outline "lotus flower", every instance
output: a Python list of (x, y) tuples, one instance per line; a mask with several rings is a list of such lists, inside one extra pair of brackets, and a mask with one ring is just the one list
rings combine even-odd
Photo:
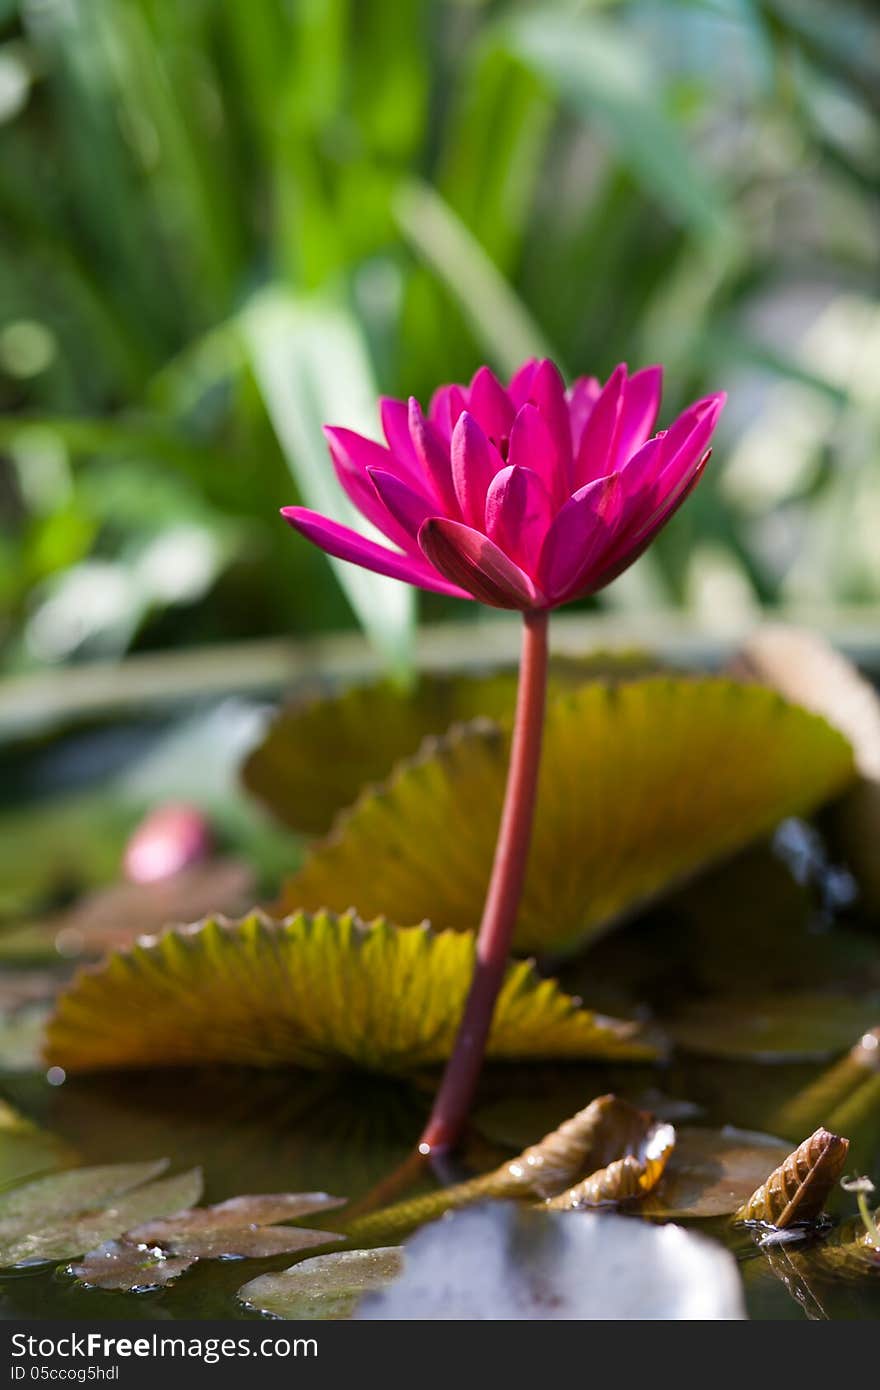
[(662, 369), (651, 366), (630, 376), (622, 363), (602, 387), (595, 378), (579, 378), (568, 391), (552, 361), (525, 362), (505, 389), (487, 367), (479, 368), (469, 386), (445, 385), (436, 392), (426, 417), (417, 401), (383, 400), (381, 412), (386, 445), (337, 426), (325, 429), (339, 482), (358, 509), (397, 549), (388, 548), (307, 508), (287, 507), (281, 513), (293, 527), (330, 554), (426, 589), (520, 611), (545, 611), (600, 590), (638, 558), (696, 485), (709, 456), (709, 441), (724, 402), (723, 393), (705, 397), (686, 409), (668, 429), (652, 435), (660, 401)]

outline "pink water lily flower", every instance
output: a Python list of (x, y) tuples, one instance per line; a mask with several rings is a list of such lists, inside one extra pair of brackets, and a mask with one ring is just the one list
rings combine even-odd
[(426, 417), (417, 401), (382, 400), (383, 445), (345, 428), (325, 429), (339, 482), (358, 509), (396, 548), (389, 548), (304, 507), (285, 507), (281, 513), (292, 526), (331, 555), (427, 589), (508, 609), (542, 612), (600, 590), (638, 558), (696, 485), (709, 456), (709, 442), (725, 399), (723, 392), (709, 396), (688, 407), (667, 430), (653, 433), (660, 400), (662, 368), (652, 366), (631, 375), (621, 363), (602, 387), (595, 378), (580, 378), (567, 390), (553, 362), (530, 360), (517, 371), (506, 390), (487, 367), (480, 367), (469, 386), (445, 385), (435, 393)]

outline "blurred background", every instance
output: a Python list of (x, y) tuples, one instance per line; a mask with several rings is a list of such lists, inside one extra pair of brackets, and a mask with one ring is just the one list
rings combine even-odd
[(880, 599), (880, 254), (880, 19), (872, 0), (494, 0), (0, 0), (0, 634), (3, 672), (22, 674), (127, 654), (364, 628), (387, 662), (405, 662), (415, 620), (476, 619), (477, 610), (331, 564), (282, 525), (276, 510), (299, 498), (346, 519), (319, 430), (323, 419), (373, 429), (376, 392), (427, 397), (441, 380), (468, 378), (482, 360), (506, 374), (530, 352), (551, 353), (569, 374), (606, 374), (616, 362), (667, 364), (666, 417), (700, 391), (724, 387), (732, 394), (708, 478), (649, 555), (593, 606), (643, 614), (677, 612), (715, 631), (741, 624), (766, 605), (800, 613), (871, 615)]

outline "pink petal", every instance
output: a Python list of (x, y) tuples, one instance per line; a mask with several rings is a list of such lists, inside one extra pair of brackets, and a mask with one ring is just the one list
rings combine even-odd
[(369, 476), (380, 502), (409, 540), (417, 546), (417, 533), (424, 520), (437, 514), (436, 502), (410, 487), (392, 474), (380, 469), (370, 469)]
[(658, 482), (667, 484), (701, 459), (706, 450), (726, 400), (726, 394), (722, 392), (702, 399), (686, 410), (679, 416), (667, 432), (665, 438), (665, 458)]
[(490, 444), (480, 426), (468, 411), (460, 415), (452, 434), (451, 449), (451, 463), (453, 483), (462, 516), (466, 523), (482, 530), (484, 523), (486, 494), (493, 477), (503, 466), (501, 458), (494, 446)]
[(662, 389), (662, 366), (652, 366), (639, 371), (627, 379), (623, 387), (620, 419), (615, 445), (616, 466), (622, 466), (644, 443), (652, 433), (659, 408)]
[[(384, 397), (380, 401), (380, 411), (382, 426), (389, 448), (398, 466), (393, 471), (410, 482), (414, 482), (419, 476), (421, 470), (409, 432), (409, 411), (407, 401)], [(372, 466), (382, 466), (375, 462)]]
[(470, 595), (454, 585), (447, 583), (423, 562), (387, 549), (370, 541), (349, 528), (308, 509), (295, 506), (281, 508), (281, 514), (294, 529), (332, 556), (358, 565), (371, 571), (404, 581), (424, 589), (466, 598)]
[(458, 384), (451, 384), (437, 389), (431, 399), (429, 406), (428, 417), (445, 440), (449, 441), (455, 424), (463, 410), (467, 408), (467, 398), (464, 390)]
[(486, 435), (500, 448), (504, 439), (508, 436), (513, 419), (514, 411), (510, 398), (489, 368), (484, 366), (475, 373), (470, 386), (468, 408), (477, 420)]
[(454, 584), (466, 590), (481, 602), (494, 607), (523, 610), (535, 607), (539, 597), (530, 579), (485, 535), (463, 524), (443, 518), (433, 518), (425, 522), (419, 533), (419, 543), (429, 561)]
[(536, 357), (526, 361), (517, 371), (512, 378), (507, 393), (515, 409), (517, 409), (529, 400), (531, 383), (539, 362)]
[(526, 404), (517, 411), (510, 433), (508, 462), (516, 467), (530, 469), (541, 477), (549, 494), (559, 505), (568, 493), (568, 474), (561, 464), (555, 439), (544, 417), (535, 405)]
[(568, 393), (572, 447), (576, 458), (584, 429), (601, 391), (601, 386), (596, 377), (582, 377), (575, 380)]
[(553, 517), (553, 503), (540, 475), (530, 468), (511, 465), (500, 471), (493, 480), (487, 492), (485, 510), (485, 529), (491, 539), (527, 573), (534, 573), (543, 542)]
[(379, 501), (369, 476), (369, 471), (374, 468), (389, 472), (394, 466), (392, 454), (382, 446), (350, 430), (334, 427), (325, 427), (325, 432), (337, 477), (347, 496), (364, 516), (395, 544), (410, 552), (414, 550), (414, 536), (407, 533), (385, 509)]
[(541, 553), (537, 572), (542, 590), (553, 603), (561, 602), (593, 567), (601, 564), (609, 548), (620, 513), (620, 475), (615, 474), (591, 481), (573, 495), (556, 516), (547, 534)]
[(409, 400), (409, 428), (411, 440), (426, 480), (439, 501), (438, 511), (456, 517), (460, 514), (452, 479), (449, 449), (434, 425), (424, 417), (418, 402), (413, 397)]
[(559, 500), (570, 495), (572, 484), (572, 465), (573, 459), (571, 433), (570, 414), (563, 381), (558, 369), (551, 361), (545, 359), (538, 363), (531, 381), (529, 398), (538, 408), (547, 426), (555, 444), (560, 483)]
[(627, 378), (626, 364), (620, 364), (614, 371), (598, 397), (581, 436), (574, 472), (575, 487), (581, 487), (595, 479), (606, 476), (610, 473), (621, 410), (624, 384)]

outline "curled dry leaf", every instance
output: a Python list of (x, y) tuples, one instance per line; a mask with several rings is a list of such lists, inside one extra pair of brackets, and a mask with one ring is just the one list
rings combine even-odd
[[(60, 999), (47, 1030), (46, 1059), (70, 1072), (129, 1067), (169, 1066), (219, 1062), (264, 1066), (297, 1065), (315, 1071), (354, 1065), (375, 1072), (402, 1073), (442, 1061), (449, 1055), (473, 970), (474, 936), (455, 932), (435, 934), (422, 927), (399, 928), (383, 920), (364, 925), (354, 914), (302, 913), (279, 924), (256, 913), (236, 924), (215, 919), (174, 931), (112, 955), (96, 969), (81, 971)], [(589, 1012), (523, 961), (510, 963), (498, 1002), (489, 1043), (490, 1058), (642, 1058), (656, 1056), (657, 1047), (638, 1027)]]
[(612, 1094), (598, 1098), (516, 1158), (479, 1177), (398, 1204), (355, 1220), (346, 1227), (352, 1239), (371, 1239), (412, 1229), (453, 1209), (459, 1209), (487, 1199), (518, 1199), (570, 1210), (590, 1206), (610, 1205), (644, 1196), (659, 1181), (675, 1143), (675, 1129)]
[(803, 1224), (815, 1221), (822, 1212), (826, 1200), (842, 1173), (849, 1148), (849, 1140), (820, 1128), (800, 1144), (735, 1213), (738, 1221), (760, 1222), (782, 1230), (796, 1223)]
[(271, 1222), (286, 1221), (339, 1207), (346, 1200), (323, 1193), (243, 1195), (211, 1206), (177, 1212), (172, 1218), (148, 1222), (126, 1232), (127, 1240), (137, 1245), (159, 1248), (167, 1253), (195, 1258), (209, 1259), (227, 1256), (252, 1257), (288, 1253), (342, 1239), (339, 1234), (307, 1228), (276, 1226)]

